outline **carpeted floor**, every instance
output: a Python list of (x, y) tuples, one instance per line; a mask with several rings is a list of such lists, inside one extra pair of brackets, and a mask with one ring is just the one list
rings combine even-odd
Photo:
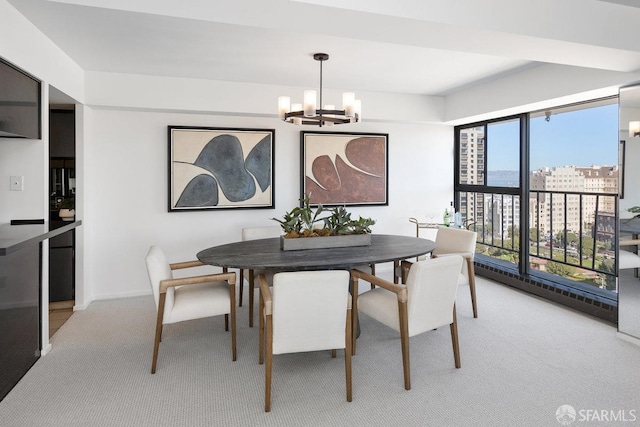
[(557, 426), (556, 411), (561, 405), (571, 405), (577, 412), (574, 425), (600, 425), (580, 414), (624, 414), (629, 424), (640, 423), (640, 348), (617, 337), (615, 326), (480, 278), (478, 282), (479, 319), (472, 319), (468, 287), (459, 288), (458, 311), (462, 369), (455, 370), (448, 327), (411, 338), (412, 391), (403, 390), (399, 336), (393, 331), (362, 315), (358, 352), (353, 359), (353, 402), (346, 403), (343, 354), (332, 360), (329, 352), (283, 355), (274, 357), (272, 413), (263, 413), (264, 369), (257, 362), (258, 327), (248, 329), (246, 305), (238, 310), (238, 361), (231, 362), (229, 333), (225, 333), (223, 317), (166, 326), (156, 375), (150, 374), (155, 312), (152, 296), (94, 302), (84, 311), (76, 312), (52, 338), (53, 350), (38, 362), (0, 404), (0, 426), (38, 426), (424, 426)]

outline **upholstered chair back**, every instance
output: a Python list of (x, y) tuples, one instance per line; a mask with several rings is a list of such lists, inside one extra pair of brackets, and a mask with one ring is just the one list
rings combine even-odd
[(290, 272), (274, 274), (272, 294), (273, 300), (272, 310), (273, 332), (273, 354), (279, 354), (345, 348), (346, 311), (349, 300), (349, 284), (350, 276), (348, 271), (311, 271), (307, 272)]
[[(436, 239), (436, 248), (433, 252), (433, 255), (438, 256), (455, 253), (472, 260), (474, 259), (477, 236), (476, 231), (446, 227), (440, 227), (437, 232)], [(463, 276), (460, 284), (469, 284), (469, 273), (467, 264), (464, 262), (461, 270)]]
[[(145, 259), (146, 266), (155, 302), (157, 309), (159, 302), (159, 289), (160, 281), (173, 278), (173, 274), (165, 254), (158, 246), (151, 246)], [(173, 305), (174, 288), (167, 289), (167, 296), (165, 304), (165, 313), (167, 313)]]
[(458, 280), (463, 261), (461, 256), (454, 255), (440, 258), (430, 259), (414, 263), (409, 271), (406, 285), (408, 302), (407, 306), (409, 337), (449, 324), (453, 323), (453, 310), (458, 284)]

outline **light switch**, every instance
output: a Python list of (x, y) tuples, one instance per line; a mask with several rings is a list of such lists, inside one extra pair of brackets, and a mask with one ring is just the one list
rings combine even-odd
[(10, 179), (10, 190), (13, 191), (23, 191), (24, 189), (24, 177), (22, 176), (11, 176)]

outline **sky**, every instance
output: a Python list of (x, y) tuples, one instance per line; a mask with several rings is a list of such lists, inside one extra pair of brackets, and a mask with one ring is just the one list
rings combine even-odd
[[(550, 122), (546, 121), (544, 116), (531, 119), (530, 128), (530, 141), (531, 145), (530, 170), (535, 170), (544, 167), (571, 165), (577, 166), (606, 165), (614, 165), (618, 163), (618, 103), (604, 106), (551, 115)], [(500, 170), (518, 170), (518, 143), (519, 127), (517, 121), (489, 125), (487, 139), (489, 154), (487, 161), (487, 169), (491, 171)]]

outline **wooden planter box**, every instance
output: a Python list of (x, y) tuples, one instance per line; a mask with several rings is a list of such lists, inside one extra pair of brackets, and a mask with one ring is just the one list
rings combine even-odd
[(324, 248), (348, 247), (357, 246), (366, 246), (371, 245), (371, 234), (357, 234), (355, 235), (334, 236), (316, 237), (294, 238), (285, 239), (282, 235), (281, 237), (280, 244), (281, 249), (286, 251), (291, 250), (319, 249)]

